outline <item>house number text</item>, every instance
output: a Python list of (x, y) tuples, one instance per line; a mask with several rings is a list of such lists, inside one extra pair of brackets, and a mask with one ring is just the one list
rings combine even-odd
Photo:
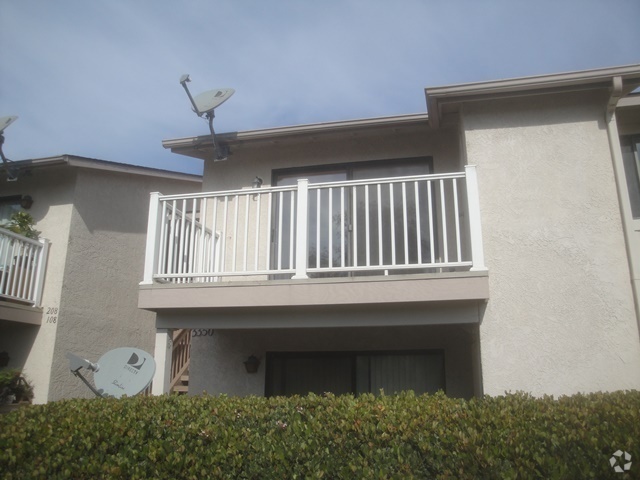
[(56, 307), (48, 307), (46, 310), (46, 323), (52, 324), (56, 324), (57, 322), (58, 313), (59, 309)]

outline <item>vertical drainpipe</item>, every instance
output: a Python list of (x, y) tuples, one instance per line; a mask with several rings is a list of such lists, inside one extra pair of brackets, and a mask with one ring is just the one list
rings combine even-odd
[(615, 111), (618, 102), (623, 95), (623, 82), (621, 76), (617, 76), (612, 78), (612, 85), (611, 94), (606, 107), (605, 118), (616, 183), (626, 248), (631, 280), (631, 284), (634, 300), (634, 304), (637, 323), (640, 329), (640, 304), (638, 294), (639, 291), (638, 284), (640, 280), (634, 259), (634, 255), (632, 245), (634, 233), (632, 221), (632, 213), (628, 195), (626, 194), (627, 186), (618, 129), (616, 120)]

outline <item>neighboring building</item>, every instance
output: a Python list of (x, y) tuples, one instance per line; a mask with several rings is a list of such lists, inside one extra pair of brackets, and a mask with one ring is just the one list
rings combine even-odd
[(640, 260), (640, 199), (639, 174), (640, 96), (629, 94), (640, 85), (640, 65), (596, 70), (426, 89), (428, 113), (230, 133), (217, 139), (233, 153), (227, 161), (213, 162), (211, 139), (205, 136), (164, 141), (174, 152), (206, 160), (202, 195), (152, 196), (145, 275), (139, 291), (139, 306), (157, 313), (155, 393), (169, 390), (172, 329), (193, 328), (189, 391), (243, 395), (271, 395), (313, 392), (443, 391), (459, 398), (521, 390), (537, 395), (640, 388), (640, 344), (638, 320)]
[[(137, 289), (143, 269), (149, 194), (154, 191), (173, 192), (200, 191), (202, 177), (67, 155), (12, 163), (22, 171), (17, 181), (7, 181), (4, 170), (0, 172), (0, 213), (5, 219), (15, 210), (25, 209), (20, 204), (23, 197), (30, 196), (34, 203), (27, 210), (34, 218), (44, 244), (48, 244), (48, 260), (41, 265), (43, 290), (37, 294), (36, 274), (26, 287), (15, 274), (7, 279), (11, 259), (0, 262), (0, 352), (8, 352), (10, 359), (8, 367), (22, 368), (35, 387), (35, 402), (39, 403), (71, 397), (90, 397), (94, 395), (69, 371), (68, 351), (95, 362), (107, 351), (116, 347), (131, 346), (153, 352), (155, 333), (154, 314), (137, 309)], [(12, 237), (4, 245), (12, 245), (25, 240)], [(9, 237), (6, 232), (0, 232), (0, 242)], [(40, 258), (34, 255), (33, 265), (39, 265)]]

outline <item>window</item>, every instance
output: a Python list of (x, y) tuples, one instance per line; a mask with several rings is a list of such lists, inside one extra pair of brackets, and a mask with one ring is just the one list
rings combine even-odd
[(10, 221), (12, 215), (16, 212), (20, 211), (21, 207), (21, 201), (22, 197), (19, 195), (17, 196), (0, 197), (0, 226), (4, 225)]
[(623, 162), (631, 206), (632, 214), (635, 219), (640, 218), (640, 152), (640, 135), (626, 136), (621, 137), (621, 146), (623, 157)]
[(433, 393), (439, 390), (445, 390), (444, 357), (443, 351), (396, 351), (394, 352), (325, 352), (267, 353), (267, 360), (265, 390), (266, 396), (319, 394), (330, 392), (337, 395), (348, 393), (360, 394), (365, 393), (379, 393), (382, 389), (387, 395), (412, 389), (416, 394)]

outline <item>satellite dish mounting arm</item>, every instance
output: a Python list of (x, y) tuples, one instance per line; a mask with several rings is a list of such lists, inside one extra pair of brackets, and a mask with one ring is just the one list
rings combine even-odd
[[(214, 152), (214, 161), (226, 160), (229, 154), (229, 149), (218, 144), (213, 126), (213, 120), (215, 117), (214, 109), (232, 95), (234, 91), (233, 89), (225, 89), (216, 91), (206, 92), (194, 99), (189, 90), (187, 84), (190, 80), (189, 74), (183, 74), (180, 79), (180, 83), (184, 89), (193, 107), (194, 112), (200, 117), (204, 116), (208, 120), (209, 128), (211, 134)], [(221, 97), (219, 101), (211, 103), (212, 98)], [(203, 104), (203, 94), (206, 99)]]
[(187, 94), (190, 101), (193, 106), (193, 109), (200, 118), (203, 114), (204, 113), (199, 111), (193, 98), (186, 84), (186, 83), (191, 81), (190, 80), (189, 74), (183, 74), (180, 79), (180, 83), (184, 89)]
[(13, 162), (7, 158), (4, 153), (2, 149), (5, 139), (4, 134), (4, 130), (19, 117), (15, 116), (9, 116), (0, 118), (0, 158), (2, 159), (3, 165), (7, 172), (7, 181), (16, 181), (18, 177), (18, 169), (9, 165)]
[(80, 369), (85, 368), (92, 371), (97, 372), (99, 369), (99, 365), (77, 356), (71, 353), (67, 353), (67, 357), (70, 363), (70, 371), (76, 376), (97, 396), (102, 398), (104, 397), (101, 392), (94, 388), (80, 372)]

